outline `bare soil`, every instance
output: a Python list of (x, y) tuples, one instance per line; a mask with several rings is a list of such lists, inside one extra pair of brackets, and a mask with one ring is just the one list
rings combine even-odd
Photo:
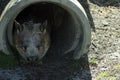
[[(93, 18), (94, 24), (95, 24), (96, 32), (92, 32), (92, 43), (91, 49), (89, 53), (89, 60), (94, 58), (94, 59), (98, 60), (96, 66), (90, 65), (90, 69), (92, 78), (92, 80), (120, 80), (120, 49), (120, 18), (120, 7), (119, 3), (112, 4), (112, 6), (107, 4), (105, 5), (100, 5), (99, 3), (99, 7), (97, 4), (89, 3), (90, 7), (90, 11)], [(115, 0), (118, 1), (120, 0)], [(104, 74), (107, 73), (109, 74)], [(102, 76), (103, 75), (105, 76)]]

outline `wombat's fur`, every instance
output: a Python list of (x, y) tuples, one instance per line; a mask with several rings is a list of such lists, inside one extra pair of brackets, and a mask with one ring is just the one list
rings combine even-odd
[(50, 46), (50, 31), (49, 27), (50, 27), (48, 24), (47, 19), (45, 22), (41, 23), (35, 23), (31, 20), (32, 21), (25, 22), (22, 24), (21, 24), (16, 21), (13, 23), (15, 23), (14, 27), (15, 25), (14, 38), (14, 44), (21, 57), (26, 61), (30, 62), (33, 61), (38, 61), (42, 59), (44, 57), (48, 50)]

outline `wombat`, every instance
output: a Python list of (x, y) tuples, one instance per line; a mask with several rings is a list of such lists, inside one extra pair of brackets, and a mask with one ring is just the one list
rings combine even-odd
[(50, 28), (49, 30), (50, 26), (49, 27), (48, 22), (47, 20), (42, 23), (34, 23), (33, 20), (28, 21), (23, 23), (24, 24), (21, 24), (15, 20), (14, 25), (15, 23), (14, 27), (15, 25), (14, 37), (13, 39), (15, 47), (21, 57), (26, 61), (30, 62), (34, 61), (38, 61), (42, 59), (44, 57), (48, 50), (50, 46)]

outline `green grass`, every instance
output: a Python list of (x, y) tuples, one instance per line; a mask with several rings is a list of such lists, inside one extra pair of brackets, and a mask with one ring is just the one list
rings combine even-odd
[(97, 65), (99, 61), (98, 59), (92, 58), (90, 60), (89, 58), (89, 63), (92, 65)]
[(114, 69), (120, 69), (120, 64), (116, 64), (118, 65), (113, 66)]
[(11, 55), (5, 55), (4, 53), (0, 52), (0, 68), (10, 68), (15, 66), (16, 62), (15, 57)]
[(116, 77), (110, 77), (109, 80), (117, 80)]
[(103, 72), (99, 74), (98, 74), (97, 78), (100, 79), (110, 76), (110, 72), (108, 71), (104, 71), (106, 72)]

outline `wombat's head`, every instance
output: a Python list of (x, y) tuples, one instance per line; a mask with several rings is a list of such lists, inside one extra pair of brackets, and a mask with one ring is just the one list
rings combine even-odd
[(15, 45), (17, 50), (21, 56), (21, 57), (27, 61), (37, 61), (41, 59), (46, 53), (49, 47), (49, 37), (46, 29), (47, 27), (47, 21), (45, 21), (45, 22), (41, 24), (42, 23), (33, 23), (33, 21), (26, 22), (22, 24), (21, 24), (16, 21), (15, 22), (15, 29), (16, 27), (15, 31), (16, 31), (14, 35), (15, 35), (14, 37), (15, 41), (14, 39)]

